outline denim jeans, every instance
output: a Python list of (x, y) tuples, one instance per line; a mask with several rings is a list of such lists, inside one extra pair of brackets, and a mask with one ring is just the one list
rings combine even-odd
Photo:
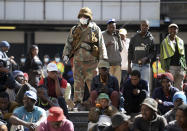
[(133, 62), (132, 66), (132, 70), (138, 70), (141, 74), (141, 79), (145, 80), (145, 82), (146, 80), (148, 84), (148, 91), (151, 91), (151, 89), (149, 89), (150, 88), (149, 84), (150, 86), (149, 82), (150, 84), (150, 64), (146, 64), (141, 66), (138, 65), (140, 64), (134, 64)]

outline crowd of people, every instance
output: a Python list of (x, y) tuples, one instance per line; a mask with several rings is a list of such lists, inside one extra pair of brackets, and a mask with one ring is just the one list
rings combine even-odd
[[(92, 21), (92, 11), (87, 7), (83, 7), (78, 14), (79, 23), (70, 30), (62, 55), (56, 54), (53, 61), (48, 54), (44, 55), (43, 60), (38, 57), (39, 49), (37, 45), (32, 45), (26, 57), (21, 54), (20, 62), (16, 63), (13, 56), (8, 57), (6, 53), (11, 47), (7, 41), (1, 41), (0, 46), (0, 131), (56, 131), (74, 131), (74, 125), (69, 119), (68, 111), (72, 110), (77, 111), (89, 111), (88, 116), (89, 121), (88, 126), (88, 131), (183, 131), (187, 131), (187, 86), (185, 74), (187, 69), (186, 65), (184, 43), (182, 39), (177, 36), (179, 28), (175, 23), (168, 26), (168, 34), (161, 44), (159, 58), (156, 66), (161, 63), (161, 67), (157, 67), (156, 79), (158, 83), (155, 88), (151, 88), (150, 80), (151, 76), (151, 65), (158, 55), (154, 46), (154, 38), (149, 29), (149, 20), (144, 20), (140, 22), (140, 29), (131, 39), (127, 38), (127, 30), (124, 28), (116, 29), (117, 22), (113, 19), (108, 20), (106, 24), (107, 26), (106, 30), (102, 31), (96, 23)], [(163, 68), (160, 73), (158, 68)]]

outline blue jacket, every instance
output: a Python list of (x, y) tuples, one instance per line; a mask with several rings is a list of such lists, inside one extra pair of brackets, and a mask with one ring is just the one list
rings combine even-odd
[(156, 88), (153, 93), (152, 97), (155, 99), (157, 99), (157, 98), (163, 101), (163, 104), (159, 104), (158, 107), (159, 111), (163, 114), (164, 114), (169, 111), (172, 107), (174, 107), (173, 101), (173, 97), (176, 92), (179, 91), (176, 87), (171, 86), (169, 90), (170, 90), (170, 96), (168, 97), (165, 96), (162, 88), (164, 87), (162, 87)]

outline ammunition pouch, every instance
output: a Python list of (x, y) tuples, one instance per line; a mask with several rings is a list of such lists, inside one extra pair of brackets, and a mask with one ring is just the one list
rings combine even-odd
[(91, 53), (92, 56), (99, 58), (99, 49), (97, 45), (99, 44), (97, 43), (95, 43), (83, 42), (87, 44), (92, 48), (89, 50), (83, 47), (80, 48), (83, 48)]
[(99, 50), (98, 46), (94, 45), (93, 45), (91, 49), (91, 54), (96, 57), (98, 58), (99, 56)]

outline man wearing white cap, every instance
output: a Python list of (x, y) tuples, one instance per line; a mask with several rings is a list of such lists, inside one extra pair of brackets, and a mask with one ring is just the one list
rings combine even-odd
[(64, 111), (64, 113), (68, 119), (68, 111), (67, 106), (65, 100), (63, 96), (64, 96), (65, 89), (67, 86), (67, 81), (64, 79), (59, 77), (58, 74), (58, 68), (56, 64), (54, 63), (49, 63), (47, 66), (47, 70), (48, 76), (45, 78), (40, 80), (39, 85), (39, 86), (42, 85), (47, 89), (48, 95), (50, 97), (54, 97), (58, 99), (58, 102), (60, 106)]
[(184, 41), (180, 38), (177, 35), (179, 29), (177, 24), (170, 24), (168, 27), (168, 31), (169, 33), (167, 37), (163, 40), (161, 44), (160, 53), (161, 65), (163, 69), (167, 72), (169, 72), (173, 74), (174, 78), (174, 83), (175, 87), (180, 88), (178, 89), (182, 90), (182, 83), (185, 73), (186, 67), (185, 52), (184, 45)]
[(127, 37), (127, 30), (123, 28), (119, 30), (119, 33), (121, 37), (121, 41), (123, 45), (123, 49), (120, 54), (121, 54), (121, 60), (122, 58), (121, 65), (121, 71), (122, 69), (121, 79), (120, 88), (121, 86), (127, 78), (128, 76), (128, 61), (127, 63), (128, 59), (128, 51), (130, 39), (128, 38)]

